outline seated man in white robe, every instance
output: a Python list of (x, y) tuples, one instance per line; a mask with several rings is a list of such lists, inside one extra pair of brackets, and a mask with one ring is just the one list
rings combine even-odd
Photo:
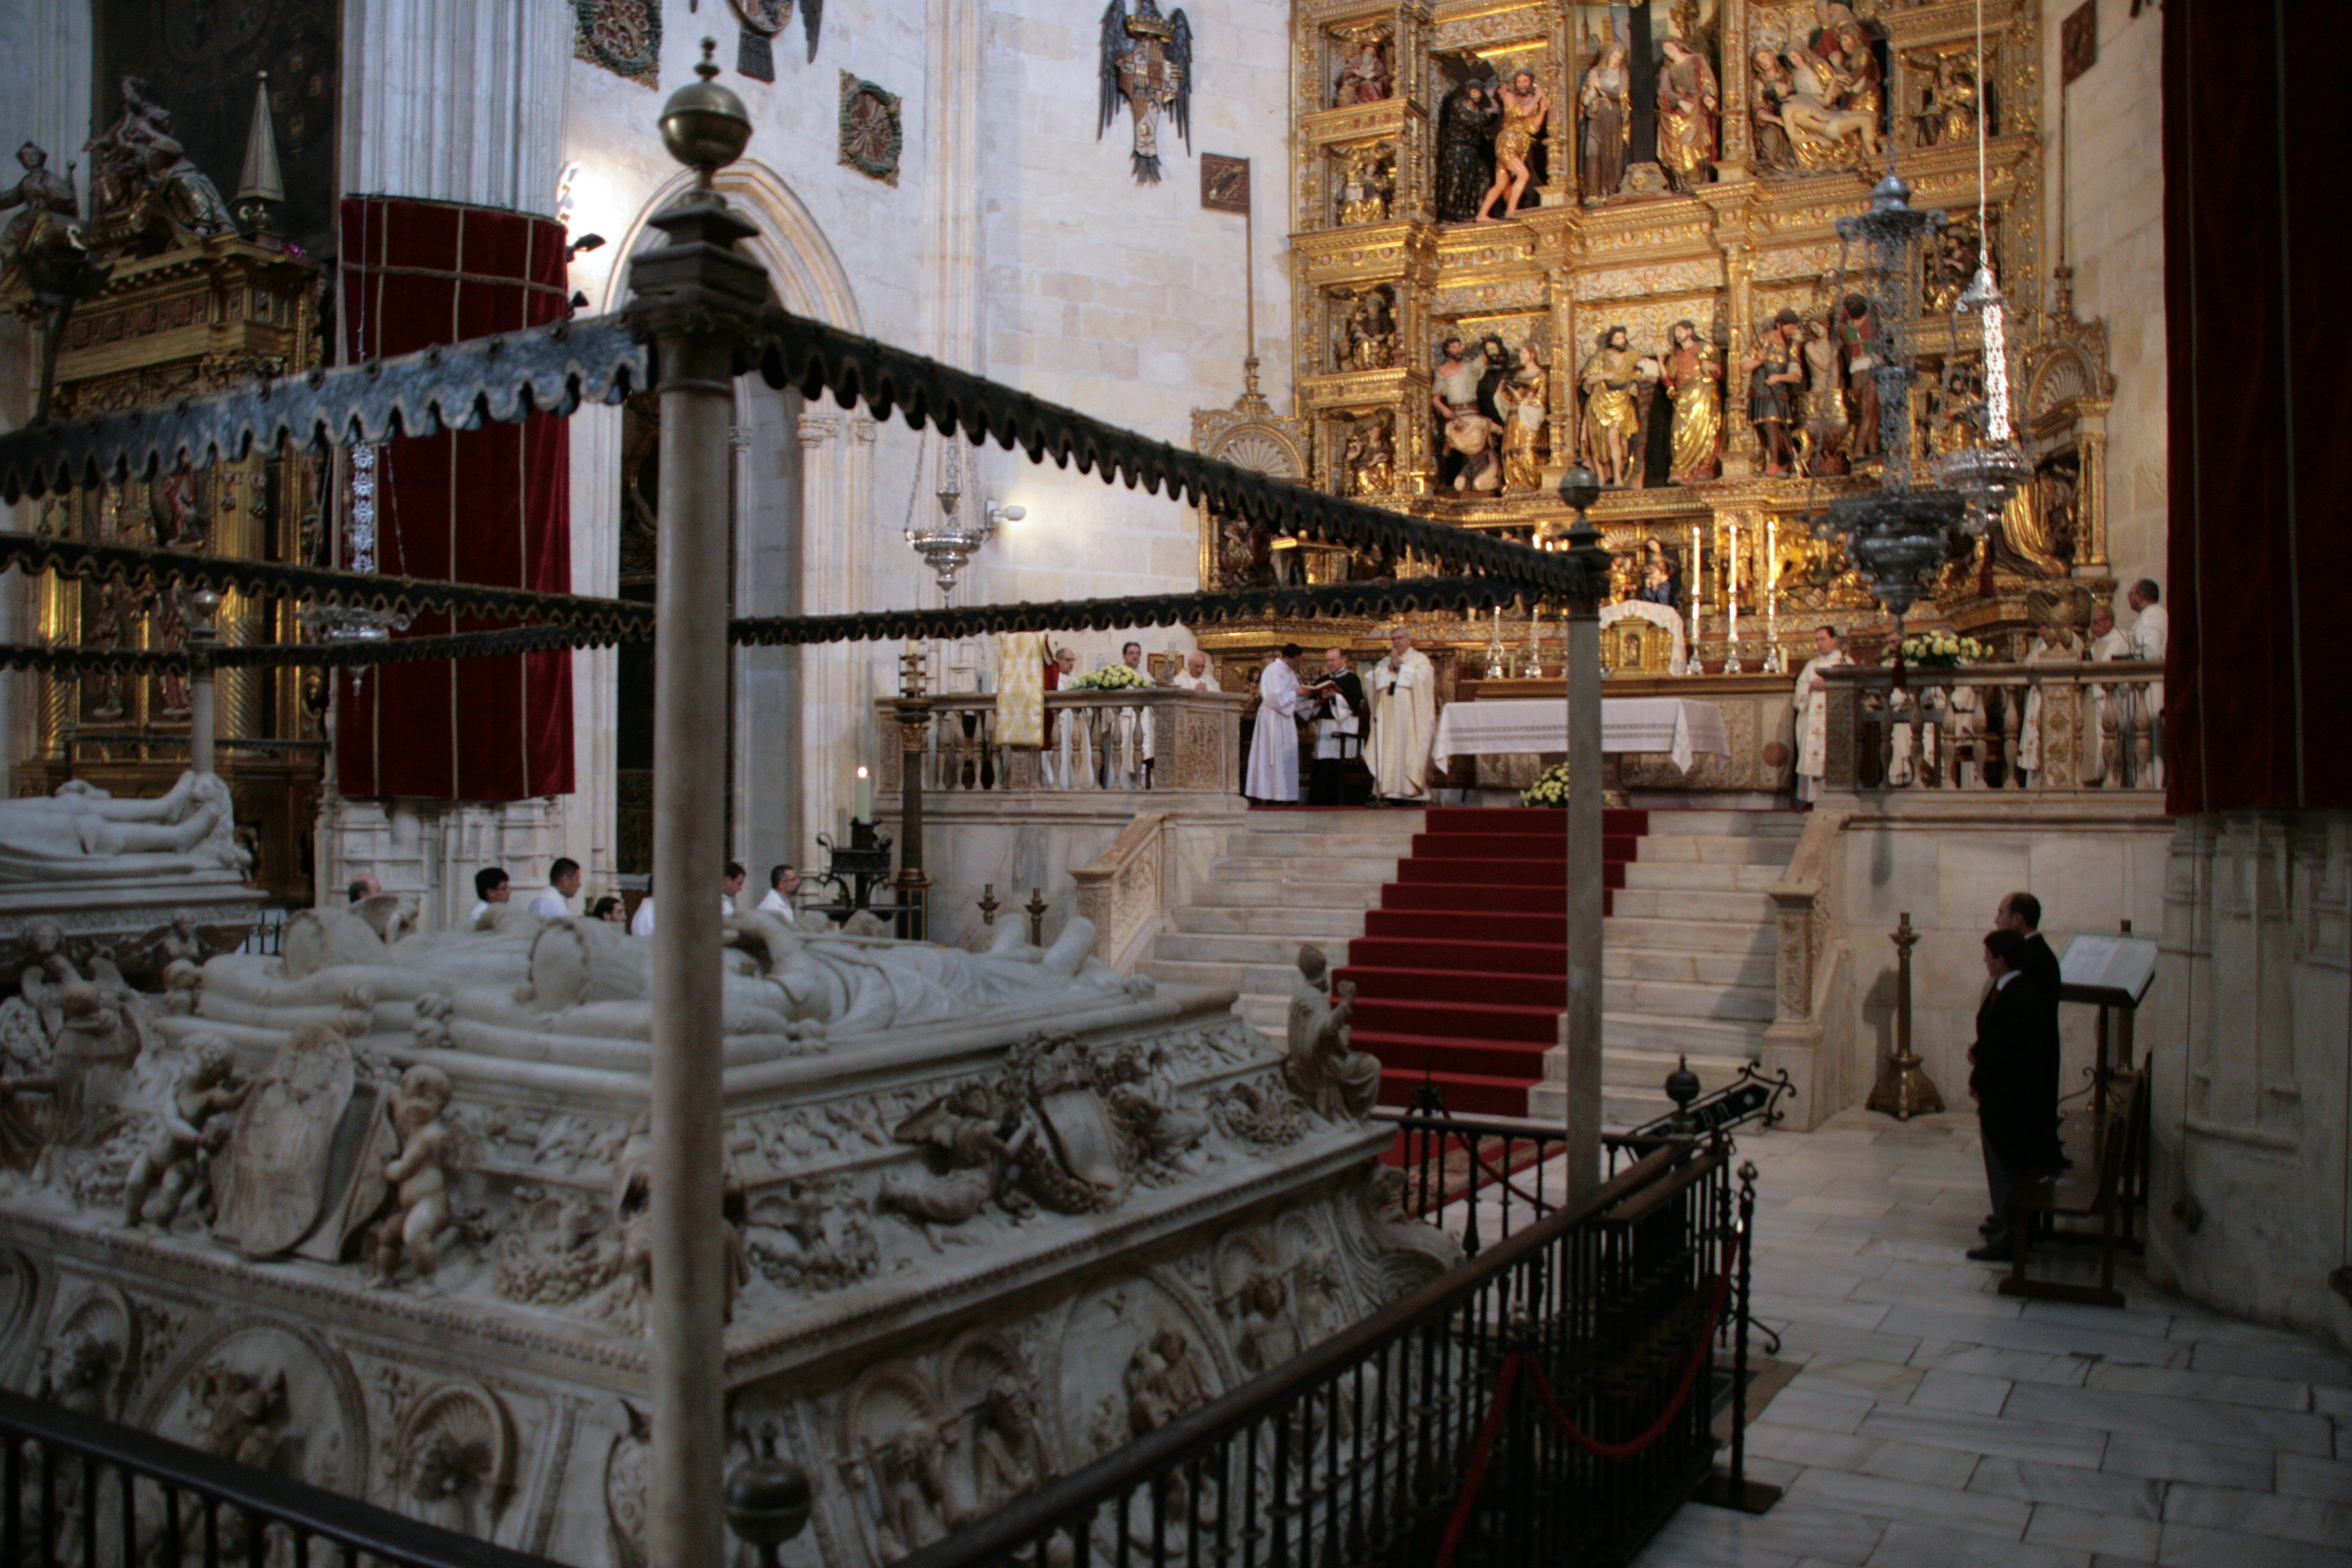
[(1300, 782), (1297, 718), (1313, 706), (1314, 700), (1300, 687), (1295, 668), (1301, 651), (1296, 644), (1286, 644), (1277, 658), (1269, 662), (1259, 679), (1260, 704), (1256, 711), (1244, 792), (1250, 800), (1270, 804), (1294, 804), (1298, 801)]
[[(2126, 592), (2126, 602), (2137, 614), (2130, 634), (2133, 658), (2163, 663), (2168, 641), (2168, 615), (2160, 602), (2160, 588), (2153, 579), (2142, 578)], [(2144, 688), (2147, 723), (2151, 732), (2150, 763), (2147, 778), (2134, 781), (2147, 787), (2163, 786), (2165, 740), (2161, 717), (2165, 709), (2165, 688), (2160, 679)]]
[[(2109, 750), (2117, 716), (2116, 702), (2105, 684), (2087, 685), (2084, 701), (2084, 782), (2087, 784), (2105, 782), (2110, 773)], [(2108, 662), (2130, 657), (2130, 639), (2116, 626), (2111, 606), (2103, 602), (2093, 606), (2088, 657), (2090, 662)]]

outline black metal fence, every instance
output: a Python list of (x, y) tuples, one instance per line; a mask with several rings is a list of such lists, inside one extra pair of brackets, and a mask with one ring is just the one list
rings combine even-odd
[(1708, 1471), (1717, 1333), (1736, 1249), (1726, 1141), (1676, 1140), (1637, 1159), (1582, 1203), (1554, 1205), (1459, 1268), (1287, 1363), (902, 1561), (910, 1568), (1113, 1564), (1340, 1565), (1347, 1567), (1621, 1563)]
[(276, 1568), (356, 1568), (363, 1561), (402, 1568), (553, 1568), (546, 1561), (403, 1517), (388, 1510), (65, 1408), (0, 1390), (0, 1563), (8, 1568), (179, 1568), (238, 1563)]

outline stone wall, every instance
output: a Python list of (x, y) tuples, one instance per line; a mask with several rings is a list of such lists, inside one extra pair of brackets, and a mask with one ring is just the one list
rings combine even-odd
[[(2107, 522), (2112, 574), (2123, 584), (2148, 575), (2164, 582), (2168, 538), (2166, 353), (2164, 289), (2161, 55), (2161, 8), (2101, 0), (2097, 64), (2063, 90), (2067, 165), (2063, 184), (2063, 253), (2074, 269), (2074, 309), (2081, 319), (2104, 318), (2116, 386), (2108, 419)], [(2043, 0), (2043, 127), (2054, 142), (2061, 123), (2062, 23), (2084, 0)], [(2044, 220), (2055, 236), (2060, 226), (2061, 190), (2053, 158), (2053, 175), (2045, 184)]]
[(2145, 1014), (2156, 1055), (2148, 1272), (2158, 1281), (2222, 1307), (2352, 1344), (2352, 813), (2243, 813), (2189, 817), (2179, 822), (2170, 849), (2163, 961)]

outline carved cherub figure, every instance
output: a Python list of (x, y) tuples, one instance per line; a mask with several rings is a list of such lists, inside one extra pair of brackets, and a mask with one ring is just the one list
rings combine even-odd
[(374, 1283), (390, 1285), (404, 1256), (421, 1280), (430, 1280), (438, 1266), (437, 1238), (451, 1224), (445, 1163), (451, 1133), (441, 1119), (452, 1094), (449, 1079), (438, 1068), (422, 1064), (411, 1067), (402, 1075), (393, 1110), (394, 1123), (402, 1139), (401, 1152), (385, 1164), (384, 1176), (394, 1187), (394, 1207), (377, 1227)]
[(224, 1142), (231, 1123), (220, 1117), (241, 1107), (252, 1089), (252, 1080), (234, 1084), (235, 1062), (228, 1044), (215, 1037), (203, 1037), (163, 1111), (154, 1139), (134, 1162), (124, 1185), (124, 1225), (133, 1227), (147, 1224), (169, 1230), (187, 1195), (204, 1181), (209, 1157)]

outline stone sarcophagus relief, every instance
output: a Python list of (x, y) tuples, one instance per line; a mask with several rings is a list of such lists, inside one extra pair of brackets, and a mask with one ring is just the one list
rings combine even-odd
[[(8, 1384), (568, 1563), (643, 1563), (649, 1012), (644, 945), (595, 923), (500, 911), (469, 931), (410, 937), (374, 902), (297, 917), (278, 958), (213, 958), (161, 1010), (139, 994), (88, 992), (55, 1044), (12, 1026), (0, 1119), (0, 1370)], [(1443, 1234), (1389, 1217), (1372, 1159), (1387, 1143), (1340, 1082), (1352, 1060), (1339, 1045), (1291, 1060), (1232, 1016), (1229, 992), (1151, 987), (1089, 959), (1096, 933), (1080, 919), (1045, 951), (1006, 937), (985, 953), (790, 928), (758, 915), (731, 920), (725, 952), (728, 1187), (719, 1214), (733, 1279), (724, 1350), (738, 1441), (767, 1432), (816, 1479), (816, 1525), (785, 1553), (793, 1563), (880, 1563), (1163, 1424), (1432, 1277), (1455, 1257)]]

